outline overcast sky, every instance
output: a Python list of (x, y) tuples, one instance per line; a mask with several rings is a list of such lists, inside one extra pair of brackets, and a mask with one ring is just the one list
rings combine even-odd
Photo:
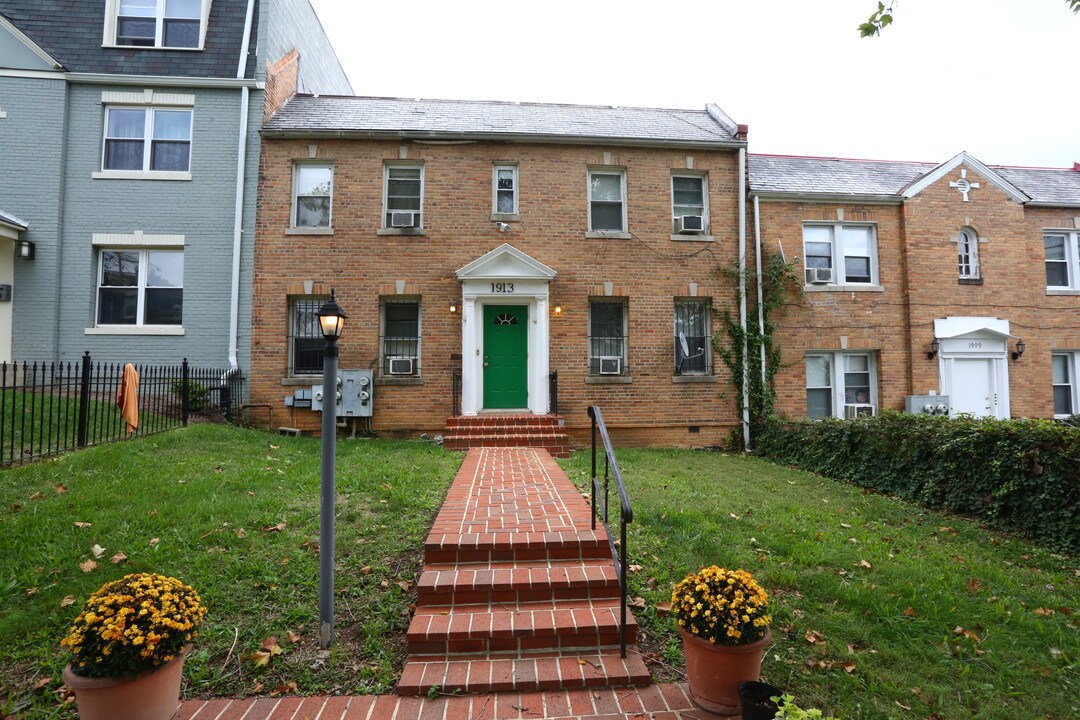
[(749, 124), (751, 152), (941, 162), (964, 150), (989, 164), (1068, 167), (1080, 161), (1080, 20), (1061, 0), (898, 0), (895, 21), (879, 38), (860, 39), (856, 28), (876, 7), (876, 0), (686, 0), (662, 2), (591, 0), (487, 0), (370, 2), (366, 0), (312, 0), (357, 95), (519, 101), (700, 109), (714, 101), (737, 122)]

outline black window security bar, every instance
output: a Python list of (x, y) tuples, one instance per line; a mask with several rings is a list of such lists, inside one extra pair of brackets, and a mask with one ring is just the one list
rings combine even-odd
[[(600, 408), (596, 406), (588, 406), (588, 413), (592, 422), (592, 503), (592, 529), (596, 530), (596, 522), (599, 515), (607, 533), (610, 548), (619, 579), (621, 596), (620, 609), (620, 649), (622, 658), (626, 658), (627, 594), (627, 526), (633, 519), (632, 509), (604, 420)], [(609, 481), (614, 478), (620, 503), (620, 530), (618, 546), (616, 547), (609, 522), (608, 513)], [(597, 435), (601, 438), (604, 458), (603, 483), (602, 488), (597, 473)]]
[(116, 403), (117, 394), (122, 382), (124, 363), (93, 362), (87, 351), (79, 361), (0, 363), (0, 466), (13, 465), (83, 447), (161, 432), (187, 425), (191, 415), (224, 417), (227, 421), (240, 406), (243, 397), (242, 379), (239, 373), (220, 369), (192, 367), (185, 359), (181, 364), (155, 366), (133, 363), (139, 375), (138, 393), (139, 425), (130, 435)]
[(321, 375), (323, 368), (323, 353), (325, 342), (318, 319), (318, 311), (327, 298), (306, 297), (294, 299), (290, 305), (289, 364), (287, 371), (289, 375)]
[(675, 374), (707, 374), (711, 372), (710, 338), (708, 332), (708, 304), (703, 302), (688, 302), (675, 302), (674, 326), (675, 330), (674, 344)]

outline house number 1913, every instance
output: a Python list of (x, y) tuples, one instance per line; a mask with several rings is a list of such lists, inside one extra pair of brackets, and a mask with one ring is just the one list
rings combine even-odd
[(491, 291), (494, 293), (514, 293), (514, 283), (491, 283)]

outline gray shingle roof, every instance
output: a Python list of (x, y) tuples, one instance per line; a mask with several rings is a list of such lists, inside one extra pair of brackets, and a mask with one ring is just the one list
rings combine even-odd
[[(938, 165), (930, 163), (840, 159), (761, 155), (751, 154), (747, 160), (751, 191), (759, 193), (788, 193), (806, 195), (861, 196), (894, 196), (898, 201), (904, 188)], [(1069, 205), (1080, 204), (1080, 171), (1072, 169), (1024, 168), (1003, 166), (988, 167), (1030, 197), (1032, 202)]]
[(324, 132), (342, 132), (365, 136), (423, 137), (436, 136), (515, 138), (534, 136), (556, 141), (587, 139), (669, 144), (730, 144), (739, 142), (731, 129), (705, 110), (688, 110), (502, 102), (299, 95), (290, 100), (264, 127), (266, 134), (318, 134)]
[[(245, 0), (215, 0), (211, 7), (203, 51), (102, 47), (105, 0), (0, 0), (0, 12), (33, 41), (71, 72), (135, 75), (165, 75), (204, 78), (235, 78), (244, 27), (247, 4)], [(256, 16), (253, 23), (247, 77), (253, 77), (259, 12), (261, 3), (256, 3)]]
[(23, 230), (27, 229), (28, 223), (14, 215), (0, 208), (0, 221), (10, 225), (19, 227)]

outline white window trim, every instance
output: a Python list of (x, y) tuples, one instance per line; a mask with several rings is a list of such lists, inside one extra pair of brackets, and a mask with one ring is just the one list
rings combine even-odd
[[(631, 237), (628, 228), (627, 172), (625, 168), (605, 166), (588, 168), (586, 190), (588, 215), (587, 220), (587, 237), (615, 237), (627, 239)], [(620, 182), (622, 226), (621, 230), (594, 230), (592, 219), (592, 179), (593, 175), (614, 175), (620, 177)]]
[(845, 372), (844, 357), (863, 356), (868, 358), (870, 393), (869, 403), (856, 403), (860, 405), (869, 405), (873, 407), (875, 414), (880, 413), (880, 406), (878, 400), (877, 359), (877, 352), (868, 350), (846, 351), (807, 351), (803, 366), (804, 376), (804, 401), (806, 390), (813, 389), (806, 385), (805, 375), (806, 363), (811, 357), (826, 357), (830, 358), (832, 402), (832, 417), (843, 419), (846, 402), (845, 393), (844, 376)]
[[(136, 179), (191, 180), (191, 166), (194, 153), (194, 109), (190, 107), (164, 107), (157, 104), (151, 105), (106, 105), (103, 117), (100, 161), (99, 166), (100, 170), (92, 173), (93, 179)], [(114, 109), (142, 110), (144, 114), (143, 157), (143, 170), (113, 169), (105, 169), (106, 147), (108, 131), (109, 112)], [(188, 112), (189, 116), (188, 141), (189, 150), (188, 157), (188, 169), (184, 171), (167, 171), (150, 169), (153, 138), (153, 119), (155, 112), (160, 109), (175, 112)]]
[[(334, 184), (335, 167), (332, 162), (297, 161), (293, 163), (290, 217), (289, 230), (304, 232), (313, 231), (317, 234), (326, 233), (333, 230)], [(329, 204), (328, 225), (305, 226), (296, 224), (297, 215), (298, 181), (299, 169), (303, 167), (325, 168), (330, 171)], [(322, 197), (320, 196), (305, 196), (309, 197)]]
[[(183, 324), (173, 325), (148, 324), (140, 322), (133, 324), (107, 324), (98, 322), (99, 312), (100, 292), (102, 285), (104, 267), (102, 260), (102, 253), (112, 250), (125, 251), (135, 251), (140, 253), (137, 290), (138, 294), (136, 317), (141, 320), (144, 316), (145, 310), (146, 275), (148, 267), (148, 253), (152, 251), (173, 251), (184, 255), (184, 250), (173, 245), (146, 245), (136, 248), (123, 243), (116, 245), (99, 245), (95, 244), (97, 251), (95, 259), (97, 266), (94, 303), (94, 327), (84, 329), (84, 334), (161, 335), (184, 335)], [(182, 292), (184, 288), (183, 282), (179, 288)]]
[[(702, 184), (702, 217), (703, 231), (702, 236), (695, 236), (700, 239), (703, 236), (710, 236), (711, 232), (709, 208), (709, 197), (708, 174), (704, 172), (678, 171), (672, 173), (670, 182), (672, 225), (674, 229), (675, 209), (675, 193), (674, 182), (676, 178), (690, 178), (699, 179)], [(693, 235), (682, 236), (693, 238)]]
[[(383, 166), (382, 210), (380, 217), (380, 225), (379, 234), (423, 234), (425, 226), (426, 213), (424, 209), (425, 183), (425, 163), (412, 161), (386, 161)], [(388, 205), (389, 175), (391, 168), (408, 168), (419, 169), (420, 175), (419, 205), (420, 221), (416, 228), (394, 228), (386, 226), (386, 217), (389, 211)]]
[[(980, 254), (979, 250), (980, 240), (978, 235), (973, 228), (966, 226), (959, 230), (956, 236), (958, 271), (958, 277), (961, 279), (981, 279), (981, 274)], [(969, 259), (968, 264), (971, 268), (971, 272), (967, 273), (960, 272), (960, 251), (962, 246), (967, 246)]]
[[(831, 283), (818, 285), (804, 284), (807, 290), (823, 289), (849, 291), (858, 288), (880, 288), (877, 230), (876, 223), (854, 222), (835, 222), (805, 221), (802, 226), (804, 230), (808, 227), (828, 227), (831, 231), (831, 244), (833, 279)], [(844, 257), (842, 242), (838, 242), (838, 232), (845, 227), (870, 228), (870, 244), (869, 253), (871, 278), (869, 283), (855, 282), (847, 282), (845, 273), (844, 279), (840, 277), (840, 271), (844, 266)], [(807, 267), (805, 263), (806, 253), (806, 240), (804, 231), (802, 242), (804, 271)]]
[[(520, 214), (519, 207), (520, 191), (519, 174), (518, 165), (514, 163), (498, 163), (493, 166), (492, 183), (492, 218), (503, 220), (518, 220)], [(510, 170), (513, 174), (513, 207), (511, 213), (500, 212), (498, 206), (498, 175), (501, 170)]]
[[(379, 374), (382, 379), (395, 379), (399, 380), (421, 378), (423, 369), (423, 305), (421, 296), (384, 296), (380, 298), (379, 327)], [(415, 359), (414, 372), (410, 375), (392, 375), (382, 370), (387, 366), (389, 356), (385, 353), (386, 323), (386, 307), (393, 304), (415, 304), (417, 308), (417, 321), (416, 352), (415, 356), (406, 356)]]
[(155, 44), (147, 46), (131, 45), (121, 45), (116, 42), (120, 4), (119, 0), (106, 0), (104, 22), (104, 29), (102, 46), (108, 48), (119, 48), (149, 51), (166, 49), (172, 51), (202, 51), (205, 46), (205, 40), (209, 15), (213, 0), (201, 0), (199, 42), (196, 47), (170, 47), (158, 44), (159, 39), (162, 39), (165, 0), (158, 0), (158, 11), (155, 16), (156, 22), (156, 31)]
[[(1080, 414), (1080, 382), (1077, 381), (1080, 376), (1080, 351), (1052, 351), (1052, 357), (1061, 356), (1066, 357), (1066, 362), (1069, 375), (1069, 381), (1073, 412), (1070, 414), (1059, 414), (1055, 411), (1053, 415), (1055, 419), (1064, 419), (1076, 414)], [(1051, 373), (1051, 389), (1057, 385), (1053, 381)], [(1053, 397), (1051, 394), (1051, 402), (1053, 402)]]
[(1080, 290), (1080, 230), (1056, 230), (1048, 229), (1043, 231), (1044, 243), (1044, 269), (1047, 262), (1045, 255), (1045, 237), (1053, 235), (1065, 236), (1064, 251), (1068, 285), (1046, 285), (1047, 294), (1070, 294)]

